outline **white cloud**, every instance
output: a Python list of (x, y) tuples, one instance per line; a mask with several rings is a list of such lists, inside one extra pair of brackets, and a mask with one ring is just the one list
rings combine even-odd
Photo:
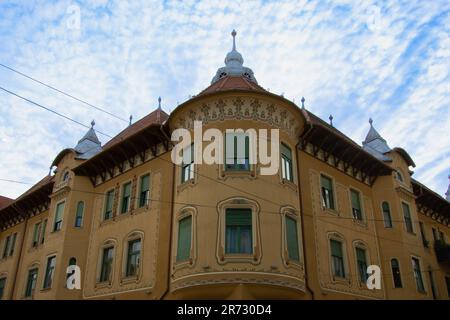
[[(450, 60), (449, 23), (450, 4), (446, 1), (411, 1), (401, 4), (397, 1), (379, 3), (366, 1), (210, 1), (113, 1), (99, 1), (82, 2), (80, 31), (67, 29), (67, 7), (78, 2), (66, 1), (42, 3), (10, 1), (0, 3), (0, 61), (128, 119), (131, 113), (136, 121), (157, 107), (157, 97), (162, 95), (163, 107), (168, 110), (207, 87), (231, 46), (230, 30), (238, 29), (237, 47), (262, 86), (299, 102), (302, 96), (306, 96), (308, 108), (326, 120), (333, 112), (335, 125), (357, 142), (362, 141), (368, 128), (367, 119), (373, 116), (377, 128), (392, 146), (403, 146), (418, 164), (415, 176), (441, 194), (446, 190), (450, 144), (449, 79)], [(62, 148), (74, 145), (84, 133), (85, 129), (0, 92), (0, 148), (2, 152), (0, 177), (19, 180), (36, 181), (46, 174), (51, 161)], [(98, 130), (111, 134), (120, 132), (126, 124), (80, 104), (0, 68), (0, 85), (22, 94), (88, 125), (95, 118)], [(27, 188), (0, 182), (0, 194), (14, 197)], [(379, 5), (379, 15), (373, 17), (374, 5)]]

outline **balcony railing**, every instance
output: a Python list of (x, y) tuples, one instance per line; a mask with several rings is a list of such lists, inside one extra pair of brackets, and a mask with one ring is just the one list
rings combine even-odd
[(438, 262), (447, 264), (450, 263), (450, 245), (441, 240), (437, 240), (439, 241), (435, 241), (434, 247)]

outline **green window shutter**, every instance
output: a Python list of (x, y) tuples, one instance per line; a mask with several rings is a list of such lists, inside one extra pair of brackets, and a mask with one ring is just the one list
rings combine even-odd
[(191, 215), (184, 218), (179, 221), (178, 240), (177, 257), (177, 261), (186, 260), (190, 258), (191, 243), (192, 225), (192, 217)]
[(284, 144), (282, 142), (281, 147), (281, 154), (285, 157), (290, 160), (292, 159), (291, 150), (291, 149)]
[(322, 187), (323, 187), (331, 191), (332, 191), (332, 180), (329, 178), (325, 176), (321, 175), (321, 181)]
[(359, 193), (357, 191), (353, 190), (351, 190), (351, 199), (352, 207), (356, 209), (361, 210), (360, 197)]
[(131, 194), (131, 183), (128, 183), (124, 185), (123, 194), (124, 197), (129, 197)]
[(227, 209), (226, 216), (226, 225), (229, 226), (247, 226), (252, 225), (252, 217), (251, 210), (249, 209)]
[(366, 254), (365, 250), (360, 248), (356, 248), (356, 250), (357, 260), (362, 262), (366, 262)]
[(149, 175), (144, 175), (146, 176), (141, 177), (141, 192), (143, 192), (149, 190)]
[(331, 250), (332, 257), (333, 256), (341, 257), (343, 256), (342, 251), (342, 244), (338, 241), (334, 240), (330, 240)]
[(106, 211), (109, 212), (107, 211), (112, 211), (113, 202), (114, 192), (113, 190), (109, 191), (108, 192), (106, 198)]
[(299, 261), (299, 248), (298, 243), (297, 224), (296, 220), (287, 216), (286, 215), (285, 221), (286, 225), (286, 229), (287, 245), (289, 259), (296, 261)]
[(57, 206), (56, 210), (55, 221), (58, 222), (62, 220), (63, 213), (65, 202), (60, 202), (62, 203), (58, 203)]
[(35, 246), (38, 244), (39, 240), (39, 235), (41, 227), (41, 223), (37, 223), (34, 225), (33, 238), (32, 242), (33, 241), (32, 245)]

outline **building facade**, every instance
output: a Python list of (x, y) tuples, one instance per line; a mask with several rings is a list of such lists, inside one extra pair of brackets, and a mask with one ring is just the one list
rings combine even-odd
[[(0, 299), (438, 299), (450, 299), (450, 228), (450, 202), (411, 177), (415, 164), (406, 151), (399, 147), (391, 148), (375, 129), (371, 120), (366, 140), (359, 145), (305, 108), (266, 90), (259, 85), (251, 69), (243, 66), (243, 58), (236, 48), (233, 31), (233, 47), (225, 59), (225, 66), (218, 70), (209, 87), (179, 106), (169, 116), (160, 107), (124, 130), (102, 147), (92, 127), (74, 148), (62, 150), (51, 165), (54, 170), (16, 200), (0, 197)], [(175, 165), (170, 152), (175, 147), (170, 135), (181, 127), (194, 133), (195, 121), (202, 121), (202, 130), (213, 129), (234, 141), (239, 136), (226, 133), (226, 129), (242, 128), (246, 149), (239, 159), (235, 156), (224, 164), (211, 164), (186, 161)], [(280, 145), (274, 150), (268, 136), (267, 143), (281, 163), (277, 174), (262, 174), (266, 165), (249, 161), (254, 142), (247, 133), (254, 129), (278, 129)], [(72, 289), (67, 287), (67, 267), (77, 265), (81, 272), (81, 289)], [(381, 289), (367, 289), (368, 265), (380, 266)], [(205, 136), (201, 147), (206, 148), (212, 139)], [(199, 146), (193, 145), (182, 152), (195, 152)], [(225, 151), (214, 156), (228, 157)]]

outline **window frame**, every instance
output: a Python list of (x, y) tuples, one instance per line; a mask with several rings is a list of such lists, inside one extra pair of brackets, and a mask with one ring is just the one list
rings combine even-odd
[[(251, 155), (251, 134), (244, 132), (225, 132), (224, 151), (224, 172), (252, 172), (252, 164), (250, 163)], [(229, 135), (233, 135), (233, 141), (234, 153), (233, 157), (234, 163), (230, 164), (227, 163), (227, 137)], [(238, 136), (243, 134), (244, 138), (244, 164), (239, 163), (237, 150), (239, 144), (238, 141)]]
[[(190, 143), (192, 144), (190, 145), (184, 149), (183, 148), (183, 153), (181, 165), (180, 167), (181, 169), (180, 184), (185, 184), (190, 182), (194, 182), (195, 178), (195, 165), (194, 161), (195, 157), (195, 147), (194, 143)], [(183, 161), (184, 159), (184, 153), (188, 151), (190, 151), (191, 155), (191, 160), (188, 164)], [(186, 178), (186, 169), (188, 174)]]
[[(61, 231), (64, 218), (64, 214), (66, 203), (66, 199), (62, 200), (57, 203), (56, 204), (54, 212), (55, 212), (54, 217), (54, 221), (53, 225), (52, 232), (56, 232)], [(58, 219), (58, 209), (60, 206), (61, 204), (62, 206), (62, 210), (60, 218), (60, 220), (56, 220)]]
[[(33, 266), (32, 268), (28, 269), (27, 278), (25, 288), (24, 297), (27, 298), (32, 298), (34, 294), (37, 285), (38, 279), (39, 267), (37, 266)], [(31, 272), (34, 272), (35, 278), (34, 280), (31, 284), (31, 288), (30, 285), (30, 278)], [(33, 283), (34, 281), (34, 286), (33, 288)]]
[[(131, 205), (133, 189), (133, 184), (131, 180), (125, 181), (127, 182), (122, 183), (120, 193), (121, 194), (120, 199), (120, 214), (126, 214), (130, 212), (131, 210)], [(129, 194), (127, 200), (127, 206), (126, 211), (124, 211), (124, 207), (125, 193), (126, 189), (124, 188), (127, 186), (129, 186)]]
[[(177, 219), (178, 232), (177, 233), (177, 244), (176, 259), (176, 263), (190, 262), (192, 258), (193, 236), (193, 215), (191, 214), (185, 214)], [(180, 253), (181, 249), (180, 246), (181, 240), (180, 242), (181, 236), (181, 228), (182, 222), (188, 220), (186, 219), (190, 219), (189, 236), (189, 243), (187, 255), (184, 253), (183, 257)]]
[[(335, 237), (329, 237), (328, 242), (329, 250), (330, 264), (331, 272), (331, 276), (333, 280), (339, 279), (343, 280), (347, 280), (347, 269), (346, 262), (344, 244), (345, 246), (345, 241), (342, 239)], [(342, 256), (340, 257), (342, 261), (341, 270), (342, 268), (343, 275), (337, 274), (337, 270), (335, 267), (335, 262), (332, 247), (332, 242), (335, 242), (340, 244), (341, 254)]]
[[(116, 247), (115, 243), (107, 242), (101, 247), (100, 261), (100, 265), (98, 277), (98, 283), (112, 283), (114, 268), (115, 253)], [(105, 280), (103, 277), (105, 269), (104, 270), (105, 264), (105, 251), (107, 250), (111, 250), (111, 258), (109, 262), (109, 269), (108, 276)]]
[[(426, 289), (425, 278), (422, 273), (423, 273), (422, 267), (421, 258), (417, 256), (411, 256), (412, 267), (413, 275), (415, 281), (416, 289), (419, 293), (427, 293)], [(414, 261), (415, 262), (417, 262), (418, 270), (416, 270)], [(420, 280), (420, 284), (422, 288), (420, 288), (418, 280)]]
[[(140, 176), (139, 177), (139, 191), (137, 199), (137, 208), (141, 208), (148, 207), (150, 204), (151, 198), (150, 200), (151, 184), (151, 175), (148, 171), (148, 173), (145, 173)], [(146, 176), (148, 179), (148, 184), (146, 192), (142, 190), (143, 184), (143, 180)], [(143, 198), (142, 195), (143, 192), (145, 192), (145, 197)], [(142, 203), (142, 198), (143, 200), (144, 199), (144, 203)]]
[[(350, 205), (351, 211), (351, 216), (354, 222), (355, 221), (361, 223), (365, 223), (365, 218), (364, 205), (362, 193), (361, 191), (353, 187), (350, 187), (349, 190)], [(353, 200), (352, 195), (356, 195), (357, 196), (357, 200), (359, 207), (359, 217), (358, 214), (355, 214), (355, 210), (358, 210), (358, 208), (354, 208)]]
[[(395, 289), (399, 289), (404, 288), (403, 283), (401, 268), (401, 266), (398, 258), (394, 257), (393, 257), (389, 260), (391, 273), (392, 274), (393, 288)], [(392, 263), (394, 261), (395, 261), (397, 265), (398, 271), (398, 276), (399, 286), (397, 286), (396, 279), (394, 273), (394, 267)]]
[[(327, 210), (335, 212), (337, 212), (337, 204), (335, 190), (335, 183), (334, 178), (324, 173), (320, 173), (319, 177), (320, 192), (321, 206), (323, 210)], [(330, 206), (327, 205), (327, 202), (324, 196), (324, 190), (329, 190), (324, 186), (323, 182), (323, 178), (330, 181), (331, 185), (331, 192), (328, 193), (331, 197)]]
[[(106, 191), (104, 197), (104, 205), (102, 217), (102, 221), (106, 221), (111, 220), (114, 216), (114, 207), (115, 193), (115, 189), (113, 188)], [(110, 202), (111, 204), (111, 208), (112, 209), (108, 210), (109, 204)], [(111, 195), (111, 197), (108, 196)], [(108, 217), (107, 215), (108, 213)]]
[[(382, 201), (381, 204), (381, 209), (383, 220), (383, 225), (385, 229), (393, 229), (392, 213), (390, 203), (387, 201)], [(387, 206), (387, 214), (389, 215), (389, 219), (387, 221), (386, 218), (386, 212), (384, 206), (385, 203)], [(388, 224), (385, 222), (389, 221), (389, 223)]]
[[(281, 167), (281, 178), (283, 181), (287, 181), (293, 183), (294, 183), (294, 165), (292, 148), (286, 143), (281, 141), (280, 145), (280, 149)], [(288, 150), (290, 154), (290, 158), (284, 155), (283, 151), (283, 147), (284, 148)], [(289, 164), (289, 177), (286, 177), (285, 173), (288, 171), (284, 168), (286, 168), (286, 164)]]
[[(407, 232), (407, 233), (415, 235), (414, 225), (413, 220), (411, 206), (410, 204), (402, 200), (401, 202), (401, 206), (403, 215), (403, 219), (405, 223), (405, 228)], [(407, 219), (406, 220), (405, 209), (404, 211), (405, 205), (407, 209), (408, 207), (409, 221)], [(410, 227), (411, 230), (410, 231), (408, 226), (411, 226)], [(408, 225), (408, 221), (409, 223), (409, 225)]]
[[(369, 251), (367, 245), (366, 245), (360, 241), (357, 241), (354, 245), (354, 251), (356, 266), (357, 273), (358, 279), (361, 284), (365, 284), (367, 282), (368, 276), (367, 272), (367, 268), (370, 264), (370, 258)], [(364, 255), (364, 259), (363, 263), (365, 264), (365, 269), (363, 270), (361, 269), (360, 262), (358, 255), (358, 251), (363, 251)], [(364, 277), (362, 276), (364, 273)]]
[[(84, 219), (85, 203), (85, 202), (81, 200), (77, 202), (76, 209), (75, 220), (74, 227), (77, 228), (82, 228), (83, 226)], [(79, 211), (79, 209), (81, 204), (82, 206), (81, 211), (81, 215)]]
[[(217, 205), (217, 209), (219, 222), (217, 226), (218, 229), (217, 234), (216, 257), (219, 264), (224, 264), (236, 262), (244, 262), (256, 265), (260, 263), (262, 257), (261, 242), (259, 215), (260, 207), (256, 201), (242, 197), (232, 197), (222, 201)], [(226, 253), (225, 247), (226, 243), (225, 237), (226, 229), (226, 209), (251, 209), (252, 217), (252, 240), (253, 254), (249, 255), (247, 254), (234, 254)]]
[[(56, 266), (56, 255), (50, 255), (52, 256), (48, 256), (46, 260), (47, 260), (44, 277), (42, 289), (44, 290), (48, 290), (52, 288), (55, 274)], [(53, 260), (54, 264), (52, 268), (50, 262)]]
[(7, 284), (7, 278), (6, 276), (2, 276), (1, 278), (0, 276), (0, 284), (2, 284), (2, 286), (0, 286), (0, 300), (3, 300), (3, 297), (5, 293), (5, 289)]
[[(126, 237), (123, 242), (122, 259), (122, 282), (129, 280), (138, 280), (141, 276), (142, 271), (143, 267), (143, 263), (144, 259), (143, 260), (144, 248), (144, 233), (141, 231), (133, 231)], [(129, 274), (129, 263), (130, 251), (129, 253), (130, 243), (133, 242), (140, 240), (140, 249), (138, 257), (138, 262), (136, 265), (136, 270), (134, 274)]]

